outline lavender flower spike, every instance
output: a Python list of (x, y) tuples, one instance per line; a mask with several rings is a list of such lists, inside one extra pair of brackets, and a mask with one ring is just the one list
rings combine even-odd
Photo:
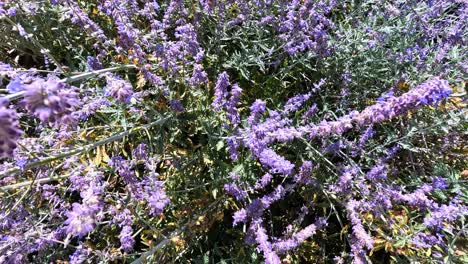
[(279, 173), (285, 175), (290, 175), (295, 166), (292, 163), (276, 153), (272, 149), (266, 148), (261, 152), (259, 157), (261, 164), (270, 168), (270, 173)]
[(114, 98), (118, 101), (122, 103), (129, 103), (131, 98), (133, 94), (133, 90), (132, 85), (128, 82), (113, 74), (108, 74), (106, 77), (107, 84), (106, 91), (106, 95)]
[(73, 123), (74, 119), (71, 116), (79, 104), (78, 96), (76, 92), (67, 84), (54, 79), (50, 79), (46, 81), (42, 79), (36, 79), (31, 84), (25, 85), (26, 90), (25, 91), (23, 103), (25, 104), (26, 109), (43, 122), (55, 123), (56, 126), (63, 124), (68, 124)]
[(94, 215), (91, 209), (83, 205), (78, 203), (73, 203), (73, 210), (66, 214), (68, 218), (65, 222), (66, 226), (66, 232), (71, 235), (81, 237), (85, 235), (94, 229), (95, 222)]
[(132, 236), (133, 230), (131, 226), (124, 226), (121, 231), (120, 235), (119, 236), (121, 247), (125, 252), (129, 252), (133, 250), (133, 245), (134, 247), (135, 242), (134, 238)]
[(16, 141), (18, 140), (22, 133), (19, 126), (18, 117), (16, 111), (11, 109), (7, 109), (0, 101), (0, 158), (11, 157), (13, 156), (13, 152), (16, 147)]
[(226, 102), (226, 98), (228, 95), (227, 89), (230, 84), (229, 77), (229, 76), (226, 72), (222, 72), (218, 77), (218, 78), (215, 89), (215, 98), (212, 104), (213, 108), (217, 111), (219, 111), (225, 106)]

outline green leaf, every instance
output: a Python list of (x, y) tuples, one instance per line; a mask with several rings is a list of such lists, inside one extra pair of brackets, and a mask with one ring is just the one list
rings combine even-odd
[(405, 240), (399, 240), (401, 241), (397, 241), (393, 246), (397, 248), (401, 248), (405, 246), (406, 242)]
[(224, 148), (225, 145), (224, 140), (221, 140), (217, 142), (216, 146), (216, 150), (219, 151)]

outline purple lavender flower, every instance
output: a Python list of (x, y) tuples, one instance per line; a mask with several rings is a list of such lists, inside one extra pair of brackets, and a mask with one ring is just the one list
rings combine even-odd
[(446, 205), (444, 204), (439, 207), (433, 209), (429, 216), (425, 217), (424, 220), (424, 224), (428, 227), (438, 228), (442, 228), (443, 221), (444, 222), (448, 222), (453, 221), (459, 217), (461, 215), (465, 213), (466, 215), (466, 211), (460, 210), (464, 207), (452, 204)]
[(294, 180), (295, 182), (304, 184), (309, 185), (314, 183), (316, 181), (315, 180), (311, 178), (313, 167), (313, 163), (310, 161), (305, 161), (301, 166), (299, 169), (299, 171), (296, 176), (295, 174)]
[(336, 256), (332, 259), (335, 261), (335, 264), (343, 264), (345, 263), (343, 258), (340, 256)]
[(303, 121), (301, 122), (306, 123), (310, 118), (311, 120), (312, 116), (316, 114), (317, 110), (317, 106), (318, 105), (314, 104), (304, 113), (303, 117)]
[(181, 103), (180, 100), (178, 100), (174, 99), (169, 102), (169, 104), (172, 110), (179, 112), (184, 112), (185, 110), (185, 109)]
[(148, 70), (144, 69), (140, 70), (142, 71), (144, 78), (152, 84), (156, 86), (157, 87), (163, 87), (164, 83), (165, 83), (163, 79), (159, 76), (155, 74)]
[(260, 223), (255, 223), (252, 225), (259, 225), (256, 227), (255, 234), (255, 240), (257, 244), (257, 249), (263, 253), (265, 259), (265, 263), (268, 264), (279, 264), (282, 262), (281, 261), (277, 254), (273, 251), (271, 243), (268, 241), (269, 239), (265, 229), (262, 225), (261, 227), (261, 221), (257, 221)]
[(82, 100), (87, 102), (89, 98), (90, 102), (83, 105), (82, 107), (76, 114), (81, 120), (85, 120), (86, 119), (90, 116), (96, 113), (97, 111), (98, 110), (104, 106), (109, 106), (110, 102), (106, 99), (101, 97), (97, 97), (93, 98), (86, 97)]
[(94, 71), (102, 69), (103, 67), (101, 63), (96, 57), (88, 56), (87, 59), (87, 66), (89, 70)]
[(25, 90), (27, 84), (29, 84), (33, 82), (33, 81), (38, 78), (32, 73), (26, 72), (28, 73), (19, 73), (14, 76), (6, 87), (8, 89), (9, 93), (16, 93)]
[(319, 136), (323, 137), (333, 135), (340, 135), (348, 131), (354, 127), (360, 127), (367, 126), (389, 120), (410, 110), (423, 105), (436, 104), (442, 99), (447, 97), (450, 93), (451, 89), (447, 81), (438, 78), (434, 78), (419, 85), (413, 89), (399, 97), (391, 97), (386, 100), (365, 108), (362, 112), (354, 111), (337, 119), (336, 121), (329, 121), (323, 120), (317, 125), (313, 124), (295, 129), (289, 127), (285, 127), (278, 129), (270, 135), (269, 143), (276, 141), (285, 142), (300, 137), (305, 133), (309, 134), (309, 138), (314, 138)]
[(133, 230), (131, 226), (126, 225), (126, 226), (123, 227), (119, 235), (120, 242), (122, 250), (126, 251), (124, 252), (128, 252), (132, 251), (134, 246), (135, 242), (134, 238), (132, 236)]
[(364, 131), (358, 141), (355, 145), (352, 154), (353, 156), (357, 156), (364, 147), (365, 145), (369, 140), (371, 138), (374, 136), (375, 132), (371, 124), (365, 131)]
[(147, 203), (150, 210), (150, 215), (160, 215), (163, 213), (164, 209), (170, 201), (165, 192), (163, 186), (164, 182), (157, 180), (157, 173), (152, 173), (142, 181), (143, 191), (143, 196)]
[(333, 28), (333, 23), (327, 16), (327, 15), (337, 3), (335, 1), (331, 1), (326, 4), (322, 2), (302, 1), (288, 1), (281, 9), (281, 15), (278, 22), (280, 34), (279, 38), (286, 43), (284, 49), (288, 54), (293, 55), (310, 50), (320, 56), (325, 56), (330, 53), (330, 49), (328, 45), (329, 36), (328, 31)]
[(80, 192), (80, 196), (82, 197), (82, 204), (88, 207), (90, 211), (96, 212), (100, 210), (103, 206), (101, 197), (104, 191), (104, 189), (105, 185), (101, 183), (100, 179), (98, 178), (94, 178), (96, 179), (92, 179), (88, 186)]
[(242, 90), (237, 84), (233, 84), (230, 93), (231, 95), (225, 106), (228, 120), (232, 123), (230, 124), (236, 126), (240, 123), (240, 118), (239, 113), (237, 107), (237, 105), (239, 102), (242, 91)]
[(88, 260), (92, 250), (88, 248), (86, 248), (81, 244), (80, 244), (75, 251), (69, 258), (70, 258), (69, 263), (72, 264), (81, 264)]
[(231, 160), (236, 161), (237, 161), (239, 156), (238, 157), (239, 141), (235, 135), (233, 136), (227, 137), (226, 140), (228, 147), (228, 149)]
[(353, 229), (353, 234), (356, 239), (356, 247), (363, 248), (372, 249), (373, 247), (373, 242), (374, 244), (372, 237), (367, 233), (362, 225), (361, 218), (360, 220), (358, 209), (360, 204), (358, 201), (354, 200), (349, 200), (346, 205), (346, 209), (348, 216), (348, 217), (351, 221)]
[(73, 1), (62, 1), (66, 6), (68, 10), (65, 14), (71, 21), (71, 22), (75, 24), (81, 28), (90, 36), (97, 39), (102, 43), (107, 43), (107, 38), (102, 30), (99, 25), (90, 19), (86, 12), (82, 10), (77, 2)]
[(18, 73), (16, 69), (14, 69), (11, 65), (6, 63), (0, 62), (0, 77), (2, 77), (6, 76), (10, 78), (14, 78)]
[(126, 226), (131, 226), (133, 221), (134, 216), (133, 215), (129, 209), (125, 208), (121, 210), (119, 210), (115, 207), (111, 206), (111, 210), (110, 211), (113, 216), (112, 221), (112, 223), (116, 223), (117, 225), (121, 227)]
[(133, 150), (132, 154), (134, 159), (139, 160), (146, 160), (148, 157), (147, 146), (145, 143), (141, 143)]
[(263, 101), (259, 99), (258, 99), (251, 105), (250, 109), (250, 113), (251, 112), (249, 117), (248, 120), (249, 125), (252, 126), (256, 124), (263, 113), (265, 112), (266, 108), (266, 103)]
[(224, 184), (224, 190), (230, 195), (234, 197), (235, 197), (236, 200), (240, 201), (244, 201), (247, 197), (247, 193), (234, 183)]
[(28, 39), (33, 35), (28, 35), (28, 34), (25, 30), (23, 26), (19, 24), (16, 24), (15, 28), (18, 32), (20, 36), (25, 37), (23, 38)]
[(123, 103), (129, 103), (131, 98), (132, 98), (133, 93), (133, 89), (132, 85), (128, 82), (117, 76), (113, 74), (107, 74), (106, 77), (107, 85), (105, 94), (114, 98), (120, 102)]
[(245, 223), (247, 220), (247, 211), (243, 208), (237, 211), (233, 214), (233, 226), (235, 226), (239, 223)]
[(19, 167), (21, 171), (24, 171), (26, 167), (26, 166), (29, 162), (30, 161), (26, 158), (19, 158), (15, 163), (15, 165)]
[(8, 16), (12, 17), (16, 16), (17, 12), (17, 7), (13, 6), (14, 7), (11, 7), (7, 10)]
[(78, 203), (73, 203), (73, 210), (66, 213), (68, 219), (64, 222), (66, 226), (65, 230), (69, 234), (76, 236), (81, 237), (85, 235), (93, 230), (95, 226), (95, 220), (93, 212), (90, 208)]
[(267, 252), (271, 251), (271, 246), (268, 240), (269, 239), (265, 229), (261, 226), (258, 226), (256, 230), (256, 236), (255, 238), (258, 245), (259, 250), (262, 251)]
[(432, 178), (432, 185), (434, 189), (436, 189), (445, 190), (448, 186), (446, 179), (438, 176)]
[(16, 148), (16, 144), (17, 140), (21, 137), (22, 133), (19, 125), (18, 116), (15, 110), (6, 108), (4, 103), (0, 102), (0, 158), (13, 157), (13, 152)]
[(218, 75), (218, 79), (215, 88), (215, 95), (214, 93), (215, 98), (212, 104), (214, 110), (219, 111), (224, 107), (226, 103), (226, 99), (228, 95), (227, 87), (230, 85), (229, 76), (226, 72), (222, 72), (222, 73)]
[(270, 168), (270, 172), (273, 173), (279, 173), (285, 175), (290, 175), (295, 166), (289, 161), (284, 158), (271, 149), (267, 148), (260, 153), (259, 158), (260, 161), (262, 165), (267, 167)]
[(27, 110), (37, 117), (43, 122), (55, 123), (56, 126), (63, 125), (69, 125), (75, 122), (75, 120), (72, 115), (79, 104), (78, 94), (68, 85), (62, 82), (60, 82), (54, 79), (49, 79), (45, 81), (42, 79), (35, 79), (32, 83), (25, 85), (25, 92), (23, 102)]
[(123, 179), (126, 184), (131, 184), (136, 182), (136, 178), (135, 173), (131, 168), (129, 161), (125, 160), (122, 157), (118, 156), (114, 156), (116, 157), (112, 157), (110, 161), (108, 162), (111, 167), (115, 168)]
[(311, 97), (311, 93), (305, 93), (307, 94), (302, 94), (289, 98), (284, 108), (285, 113), (291, 113), (297, 111), (302, 105), (305, 102)]
[(14, 80), (13, 80), (6, 86), (7, 90), (11, 93), (15, 93), (19, 92), (23, 90), (23, 85), (21, 80), (16, 79)]
[[(80, 191), (87, 189), (87, 188), (93, 181), (100, 182), (102, 181), (103, 173), (99, 171), (98, 171), (94, 168), (90, 169), (84, 176), (81, 172), (85, 169), (85, 166), (81, 165), (79, 165), (76, 169), (78, 170), (74, 172), (69, 176), (68, 180), (69, 179), (71, 183), (70, 189)], [(76, 162), (76, 160), (71, 160), (73, 161), (68, 161), (71, 162)]]
[(423, 233), (419, 232), (421, 233), (418, 233), (413, 237), (412, 242), (416, 247), (423, 248), (430, 248), (436, 245), (444, 244), (443, 243), (443, 241), (440, 236), (437, 237), (435, 236)]
[(419, 85), (413, 89), (399, 97), (391, 97), (385, 101), (379, 102), (376, 104), (367, 108), (359, 114), (355, 115), (352, 120), (356, 121), (360, 126), (367, 124), (377, 123), (386, 119), (390, 119), (420, 105), (435, 104), (442, 99), (450, 95), (451, 89), (447, 81), (438, 78), (434, 78)]
[(255, 184), (254, 187), (256, 190), (260, 190), (264, 188), (270, 183), (273, 178), (273, 176), (271, 174), (267, 173), (261, 177)]
[[(252, 153), (257, 157), (260, 157), (261, 152), (264, 151), (268, 144), (273, 143), (274, 139), (273, 135), (283, 128), (287, 125), (291, 123), (291, 119), (283, 118), (277, 111), (270, 111), (270, 115), (263, 123), (258, 123), (246, 129), (242, 130), (244, 139), (244, 145), (249, 148)], [(286, 137), (290, 137), (285, 133), (281, 133)]]
[(282, 199), (287, 193), (287, 192), (291, 190), (293, 186), (287, 186), (286, 188), (281, 185), (278, 185), (274, 190), (274, 191), (260, 198), (260, 199), (263, 209), (266, 209), (270, 207), (273, 203)]
[(193, 71), (192, 76), (190, 79), (190, 84), (193, 86), (204, 84), (207, 84), (208, 80), (207, 74), (204, 70), (202, 65), (200, 64), (195, 64), (193, 68)]
[(386, 161), (394, 157), (396, 153), (400, 150), (400, 146), (398, 145), (395, 146), (391, 148), (386, 150), (386, 155), (382, 160), (382, 161)]
[(280, 264), (282, 263), (280, 259), (276, 253), (277, 252), (271, 251), (264, 253), (265, 263), (266, 264)]
[(422, 209), (431, 208), (434, 206), (434, 202), (425, 195), (433, 190), (432, 186), (431, 186), (427, 184), (423, 184), (423, 185), (412, 193), (401, 195), (400, 199), (405, 202), (412, 206), (416, 206)]
[(290, 238), (286, 239), (282, 239), (274, 243), (273, 242), (272, 248), (273, 248), (275, 252), (280, 253), (286, 252), (296, 248), (297, 247), (307, 239), (314, 235), (316, 233), (317, 229), (325, 225), (325, 221), (323, 219), (319, 219), (317, 222), (308, 226), (296, 233)]
[(241, 181), (240, 180), (240, 175), (236, 173), (232, 172), (230, 173), (229, 174), (229, 178), (234, 181), (237, 182)]
[(385, 179), (387, 176), (387, 169), (385, 165), (381, 164), (375, 166), (366, 174), (366, 178), (372, 181), (376, 181), (378, 180)]

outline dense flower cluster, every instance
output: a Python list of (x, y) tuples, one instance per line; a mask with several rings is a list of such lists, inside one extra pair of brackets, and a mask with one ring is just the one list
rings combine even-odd
[(152, 215), (159, 215), (163, 213), (165, 207), (169, 204), (170, 200), (166, 195), (163, 188), (163, 182), (155, 179), (157, 175), (152, 175), (144, 180), (141, 184), (143, 189), (142, 191), (142, 195), (146, 201), (150, 209), (149, 213)]
[(7, 157), (13, 157), (13, 152), (17, 146), (16, 140), (18, 140), (22, 133), (19, 126), (18, 115), (14, 109), (9, 109), (4, 105), (7, 103), (0, 102), (0, 144), (0, 158)]
[(74, 112), (77, 108), (80, 102), (78, 98), (78, 94), (67, 84), (54, 79), (42, 80), (44, 79), (35, 79), (29, 84), (24, 84), (24, 90), (25, 92), (23, 101), (26, 109), (43, 122), (54, 124), (55, 126), (66, 125), (72, 125), (75, 121)]
[(340, 135), (355, 127), (363, 127), (382, 122), (403, 114), (417, 107), (427, 105), (436, 105), (442, 99), (447, 97), (452, 92), (447, 81), (436, 78), (421, 84), (410, 91), (398, 97), (391, 97), (384, 101), (380, 101), (373, 105), (366, 108), (362, 112), (354, 111), (347, 115), (338, 118), (337, 121), (329, 121), (323, 120), (318, 125), (312, 124), (307, 126), (296, 128), (286, 127), (280, 128), (275, 131), (270, 133), (269, 138), (264, 139), (267, 143), (273, 140), (283, 142), (289, 141), (306, 135), (310, 138), (319, 137), (324, 137), (332, 135)]
[(141, 0), (92, 0), (10, 1), (0, 1), (0, 41), (0, 161), (0, 263), (45, 263), (190, 262), (211, 261), (241, 263), (307, 263), (316, 261), (341, 263), (420, 262), (467, 262), (465, 223), (468, 210), (466, 182), (466, 45), (468, 4), (464, 1), (426, 0), (422, 1), (248, 0), (153, 1)]
[[(435, 105), (450, 94), (451, 90), (447, 81), (436, 78), (421, 84), (398, 97), (393, 96), (379, 101), (360, 112), (355, 111), (334, 121), (320, 121), (318, 125), (312, 124), (301, 126), (297, 128), (290, 126), (291, 122), (288, 118), (282, 118), (276, 111), (270, 111), (269, 116), (264, 122), (259, 122), (260, 115), (266, 110), (263, 102), (257, 101), (252, 104), (248, 128), (243, 130), (244, 144), (270, 174), (279, 174), (286, 177), (290, 176), (295, 170), (295, 165), (273, 150), (270, 146), (276, 142), (288, 142), (305, 137), (309, 140), (320, 137), (339, 136), (354, 128), (359, 128), (377, 124), (425, 105)], [(399, 197), (385, 201), (381, 200), (383, 190), (389, 190), (396, 187), (389, 185), (373, 190), (368, 187), (358, 183), (366, 179), (372, 182), (381, 182), (387, 178), (387, 168), (383, 161), (365, 173), (365, 177), (359, 176), (360, 168), (352, 167), (345, 170), (336, 187), (332, 184), (331, 189), (350, 197), (355, 185), (361, 193), (375, 200), (363, 201), (357, 201), (351, 198), (346, 204), (346, 211), (352, 225), (352, 254), (356, 263), (365, 263), (366, 250), (372, 250), (374, 242), (372, 238), (365, 229), (359, 214), (367, 209), (379, 214), (394, 207), (394, 202), (405, 202), (411, 205), (419, 205), (423, 208), (434, 208), (436, 213), (433, 203), (423, 193), (432, 191), (422, 189), (411, 194), (405, 194), (399, 193)], [(315, 184), (308, 179), (312, 173), (313, 167), (311, 161), (306, 161), (292, 179), (293, 183), (284, 187), (278, 184), (274, 192), (253, 201), (246, 209), (242, 209), (233, 214), (234, 223), (246, 222), (248, 218), (252, 219), (251, 229), (257, 242), (259, 251), (263, 252), (266, 263), (280, 263), (277, 254), (297, 247), (300, 243), (293, 239), (287, 242), (281, 242), (279, 249), (273, 250), (268, 242), (269, 237), (262, 225), (262, 212), (267, 209), (276, 201), (283, 199), (286, 193), (293, 191), (297, 184)], [(245, 201), (245, 195), (239, 196), (245, 192), (233, 184), (224, 186), (228, 194), (235, 196), (238, 201)], [(305, 96), (297, 96), (287, 101), (285, 109), (294, 111), (293, 102), (301, 102), (307, 99), (310, 95)], [(255, 185), (255, 189), (261, 189), (270, 183), (272, 176), (267, 173)], [(362, 147), (368, 139), (370, 132), (368, 128), (359, 143)], [(447, 220), (452, 221), (456, 220), (459, 214), (452, 213), (453, 217)], [(430, 220), (426, 219), (424, 223), (428, 226), (435, 226)], [(283, 246), (288, 249), (282, 251)]]
[(133, 90), (132, 85), (128, 82), (112, 74), (110, 74), (106, 76), (107, 87), (106, 85), (106, 95), (110, 96), (114, 98), (118, 101), (122, 103), (129, 103), (131, 98), (133, 94)]

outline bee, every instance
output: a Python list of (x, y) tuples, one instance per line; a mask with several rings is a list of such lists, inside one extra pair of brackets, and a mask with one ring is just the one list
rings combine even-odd
[(398, 89), (405, 91), (405, 92), (409, 90), (410, 86), (405, 80), (399, 80), (397, 84)]
[(127, 58), (126, 56), (122, 54), (119, 54), (113, 57), (114, 62), (120, 62), (126, 64), (130, 63), (129, 62), (128, 56)]
[(232, 15), (237, 16), (239, 13), (239, 8), (237, 4), (238, 3), (234, 3), (228, 10)]

